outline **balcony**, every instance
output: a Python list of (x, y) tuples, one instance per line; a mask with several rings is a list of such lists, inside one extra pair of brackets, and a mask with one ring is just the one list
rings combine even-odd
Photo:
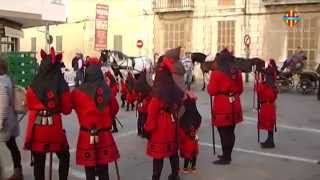
[(270, 6), (281, 5), (285, 5), (302, 4), (314, 4), (319, 3), (320, 5), (320, 0), (262, 0), (262, 4), (265, 6)]
[(176, 12), (190, 12), (194, 11), (194, 0), (154, 0), (153, 3), (153, 10), (155, 13), (159, 13)]

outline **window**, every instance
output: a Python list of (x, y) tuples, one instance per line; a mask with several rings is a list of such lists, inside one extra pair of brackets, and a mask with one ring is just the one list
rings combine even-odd
[(171, 8), (176, 8), (181, 7), (181, 0), (168, 0), (168, 7)]
[(122, 35), (114, 35), (114, 50), (122, 51)]
[(218, 5), (221, 6), (234, 6), (235, 4), (235, 0), (218, 0)]
[(0, 52), (11, 52), (18, 51), (18, 38), (8, 37), (0, 37)]
[(31, 50), (32, 52), (36, 52), (37, 51), (36, 46), (36, 37), (32, 37), (31, 40)]
[(62, 43), (63, 37), (61, 36), (56, 36), (56, 51), (58, 52), (62, 52)]
[(235, 47), (235, 21), (219, 21), (218, 24), (218, 51), (220, 51), (225, 48), (227, 48), (230, 50), (234, 51)]
[(183, 23), (165, 23), (164, 26), (164, 49), (169, 49), (174, 48), (180, 46), (184, 47), (186, 45), (185, 40), (186, 40), (185, 35), (185, 24)]
[(288, 57), (292, 55), (298, 47), (302, 47), (301, 48), (305, 53), (307, 57), (307, 62), (306, 67), (311, 69), (315, 67), (316, 63), (315, 61), (317, 52), (317, 42), (318, 38), (317, 29), (315, 28), (317, 24), (316, 19), (303, 19), (303, 20), (299, 22), (296, 26), (288, 31), (287, 46), (287, 55)]

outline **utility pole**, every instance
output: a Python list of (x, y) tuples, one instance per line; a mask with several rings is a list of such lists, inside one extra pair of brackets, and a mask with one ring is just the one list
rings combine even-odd
[[(248, 34), (247, 19), (247, 14), (248, 0), (245, 0), (244, 11), (244, 28), (245, 34)], [(250, 55), (250, 47), (248, 46), (245, 47), (246, 54), (246, 58), (249, 59)], [(245, 82), (248, 83), (249, 81), (249, 73), (246, 73), (245, 76)]]
[(46, 25), (45, 29), (46, 27), (45, 32), (45, 41), (46, 39), (45, 43), (46, 41), (45, 45), (45, 49), (48, 53), (49, 52), (50, 46), (50, 41), (49, 43), (50, 39), (49, 24), (46, 24)]

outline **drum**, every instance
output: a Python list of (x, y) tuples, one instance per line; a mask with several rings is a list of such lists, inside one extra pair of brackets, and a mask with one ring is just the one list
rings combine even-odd
[(23, 87), (19, 86), (15, 86), (14, 90), (15, 96), (15, 102), (14, 100), (15, 106), (15, 111), (19, 114), (25, 114), (26, 112), (26, 91)]

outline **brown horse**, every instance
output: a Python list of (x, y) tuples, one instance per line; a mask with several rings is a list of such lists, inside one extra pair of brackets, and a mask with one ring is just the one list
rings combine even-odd
[(192, 53), (191, 56), (192, 63), (195, 64), (195, 62), (198, 62), (200, 64), (200, 68), (202, 72), (203, 78), (203, 85), (202, 90), (204, 91), (206, 87), (205, 76), (208, 73), (212, 70), (212, 66), (214, 62), (215, 61), (207, 61), (207, 62), (205, 61), (207, 57), (208, 56), (202, 53), (196, 52), (198, 53)]
[[(249, 73), (255, 70), (259, 72), (263, 71), (265, 67), (265, 61), (259, 58), (249, 58), (251, 59), (239, 58), (235, 57), (233, 63), (232, 62), (233, 67), (240, 70), (245, 73)], [(218, 57), (219, 53), (217, 53), (213, 61), (206, 61), (207, 56), (205, 54), (196, 52), (198, 53), (192, 53), (191, 56), (192, 62), (193, 64), (196, 62), (200, 63), (200, 68), (202, 72), (203, 78), (203, 85), (202, 90), (204, 91), (206, 87), (205, 76), (208, 73), (213, 70), (214, 66), (212, 65), (214, 64), (217, 57)], [(255, 67), (254, 69), (252, 68)]]

